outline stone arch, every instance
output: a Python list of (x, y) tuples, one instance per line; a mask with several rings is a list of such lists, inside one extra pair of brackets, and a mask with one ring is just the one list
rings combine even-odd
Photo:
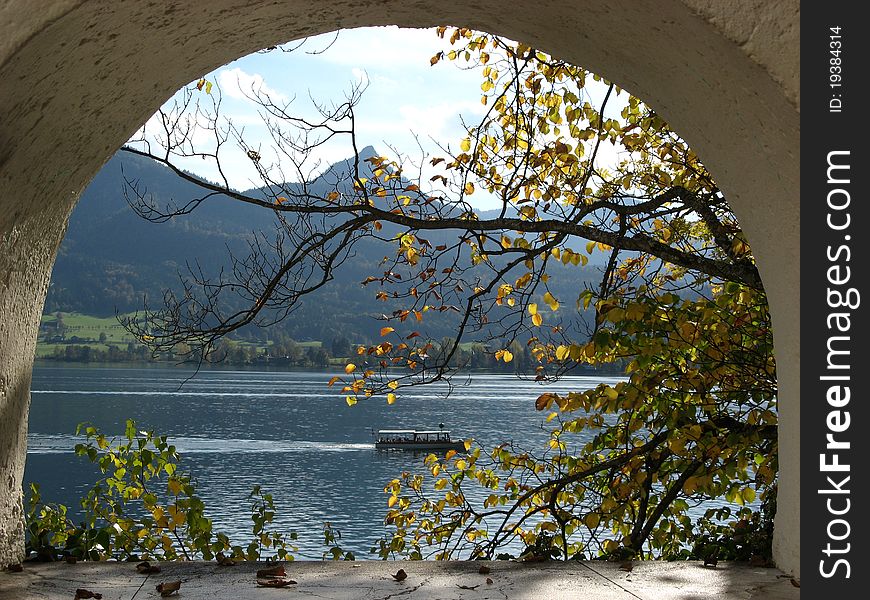
[(449, 24), (469, 26), (519, 39), (606, 76), (651, 104), (689, 141), (720, 181), (752, 244), (769, 297), (774, 325), (780, 396), (780, 485), (774, 551), (780, 569), (799, 575), (799, 429), (799, 5), (798, 0), (717, 2), (710, 0), (559, 0), (538, 3), (442, 0), (363, 2), (324, 0), (317, 3), (219, 0), (208, 2), (51, 0), (36, 10), (28, 0), (12, 0), (0, 8), (0, 222), (0, 565), (18, 561), (23, 550), (20, 497), (25, 455), (31, 369), (40, 314), (56, 252), (77, 197), (102, 164), (153, 111), (181, 85), (229, 61), (275, 43), (336, 29), (388, 24), (415, 27)]

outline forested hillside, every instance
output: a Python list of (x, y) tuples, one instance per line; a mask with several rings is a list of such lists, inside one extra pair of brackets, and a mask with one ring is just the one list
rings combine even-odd
[[(84, 193), (73, 214), (55, 266), (44, 313), (75, 312), (102, 317), (139, 310), (146, 299), (152, 306), (159, 302), (165, 289), (179, 289), (179, 274), (185, 274), (191, 265), (213, 276), (230, 267), (230, 255), (246, 256), (249, 242), (258, 231), (268, 235), (277, 225), (272, 212), (224, 197), (213, 197), (191, 215), (180, 216), (163, 223), (152, 223), (137, 216), (125, 200), (125, 180), (134, 181), (159, 204), (170, 200), (179, 206), (197, 195), (198, 188), (164, 167), (145, 158), (120, 152), (105, 165)], [(395, 245), (366, 239), (356, 247), (355, 255), (339, 269), (334, 280), (312, 295), (284, 321), (267, 334), (253, 327), (243, 331), (239, 337), (255, 341), (284, 335), (300, 341), (319, 340), (325, 343), (342, 337), (361, 342), (376, 338), (380, 325), (375, 317), (392, 309), (389, 303), (375, 299), (375, 290), (360, 285), (366, 277), (383, 273), (382, 259), (395, 255)], [(601, 268), (591, 265), (583, 270), (554, 268), (554, 284), (564, 298), (576, 297), (585, 283), (595, 282)], [(457, 323), (455, 316), (447, 313), (426, 321), (426, 333), (436, 339), (449, 335)], [(349, 161), (333, 165), (325, 172), (332, 177), (351, 171)], [(363, 160), (377, 152), (369, 146), (360, 153)], [(442, 232), (433, 233), (431, 243), (441, 243)], [(327, 183), (316, 180), (309, 185), (314, 189)], [(602, 252), (592, 256), (601, 261)]]

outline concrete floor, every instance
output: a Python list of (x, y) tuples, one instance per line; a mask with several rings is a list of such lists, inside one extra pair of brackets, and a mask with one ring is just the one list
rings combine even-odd
[[(717, 568), (704, 567), (697, 563), (642, 562), (634, 564), (631, 573), (621, 569), (619, 563), (587, 562), (525, 564), (514, 562), (382, 562), (368, 561), (349, 563), (299, 561), (285, 564), (286, 575), (298, 583), (279, 589), (257, 587), (255, 571), (264, 564), (245, 563), (222, 568), (213, 563), (160, 563), (161, 573), (149, 575), (138, 574), (133, 563), (26, 563), (22, 572), (0, 572), (0, 599), (74, 600), (78, 587), (100, 594), (104, 600), (159, 599), (156, 584), (180, 579), (182, 585), (175, 598), (191, 600), (301, 598), (340, 600), (389, 600), (407, 598), (417, 600), (593, 600), (698, 600), (714, 598), (718, 600), (791, 600), (800, 598), (800, 591), (787, 576), (775, 569), (757, 568), (735, 563), (720, 563)], [(400, 567), (406, 571), (408, 577), (399, 583), (391, 577)], [(489, 574), (478, 573), (481, 565), (489, 566)]]

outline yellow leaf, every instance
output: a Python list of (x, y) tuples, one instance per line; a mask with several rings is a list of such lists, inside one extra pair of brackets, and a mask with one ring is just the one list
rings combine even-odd
[(556, 399), (556, 395), (552, 393), (546, 393), (539, 396), (536, 400), (535, 406), (536, 410), (541, 411), (549, 408)]
[(556, 350), (556, 356), (557, 360), (565, 360), (569, 355), (570, 351), (570, 347), (565, 345), (559, 345)]
[(521, 216), (528, 220), (533, 220), (537, 216), (537, 212), (535, 208), (531, 206), (525, 206), (519, 211)]
[(464, 189), (466, 195), (470, 195), (474, 193), (475, 189), (475, 187), (472, 182), (467, 182)]
[(470, 151), (471, 146), (471, 142), (469, 138), (466, 138), (461, 141), (460, 147), (463, 152), (467, 152)]
[(598, 527), (600, 520), (600, 515), (596, 513), (588, 513), (584, 519), (584, 523), (591, 529)]
[(350, 395), (346, 396), (346, 402), (349, 406), (353, 406), (358, 402), (356, 398)]
[(387, 396), (387, 403), (390, 405), (394, 404), (396, 400), (396, 394), (394, 393), (388, 393)]
[(592, 241), (591, 241), (586, 244), (586, 253), (591, 254), (596, 245), (596, 242)]
[(399, 385), (398, 381), (394, 380), (392, 381), (391, 381), (387, 384), (389, 389), (394, 390), (396, 390), (399, 386)]
[(380, 336), (385, 336), (395, 331), (395, 329), (391, 327), (383, 327), (380, 331)]
[(173, 495), (177, 495), (180, 493), (182, 486), (181, 482), (177, 479), (173, 478), (168, 480), (167, 486), (169, 493)]
[(505, 363), (510, 363), (513, 359), (513, 354), (509, 351), (507, 350), (506, 349), (502, 355), (502, 358)]
[(541, 314), (536, 313), (532, 315), (532, 321), (535, 326), (541, 326), (543, 320)]
[(330, 387), (331, 387), (341, 378), (338, 376), (334, 376), (329, 380), (328, 385)]
[(186, 513), (179, 511), (176, 505), (170, 505), (168, 509), (169, 514), (172, 521), (177, 525), (183, 525), (186, 521)]
[(530, 315), (536, 315), (538, 311), (538, 309), (537, 304), (533, 303), (528, 305), (528, 311)]
[(691, 477), (686, 480), (683, 486), (683, 491), (687, 494), (693, 494), (697, 488), (698, 481), (698, 477)]
[(348, 363), (345, 367), (344, 370), (346, 374), (350, 374), (354, 372), (356, 369), (356, 365), (352, 363)]
[(455, 465), (458, 470), (466, 470), (468, 466), (466, 461), (463, 459), (457, 460)]
[(668, 441), (668, 446), (671, 451), (678, 455), (682, 454), (685, 450), (685, 440), (681, 438), (675, 438)]
[(545, 293), (543, 298), (545, 303), (549, 306), (552, 311), (557, 311), (559, 307), (559, 303), (549, 291)]
[(398, 499), (398, 497), (393, 495), (392, 497), (391, 495), (388, 501), (388, 507), (391, 508), (397, 503)]

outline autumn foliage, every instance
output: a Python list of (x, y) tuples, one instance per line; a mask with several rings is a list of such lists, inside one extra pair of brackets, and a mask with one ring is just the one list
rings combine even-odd
[[(315, 144), (344, 136), (356, 147), (353, 111), (358, 89), (316, 123), (291, 118), (288, 107), (262, 95), (255, 98), (267, 118), (297, 131), (271, 153), (232, 127), (213, 128), (246, 149), (269, 191), (265, 198), (241, 195), (226, 184), (203, 182), (175, 170), (203, 187), (203, 197), (180, 207), (157, 207), (140, 193), (134, 207), (155, 222), (191, 212), (215, 192), (276, 213), (276, 242), (252, 244), (251, 256), (237, 261), (232, 280), (210, 280), (195, 273), (181, 294), (127, 322), (128, 328), (159, 350), (186, 343), (204, 358), (220, 338), (248, 324), (286, 318), (306, 294), (325, 285), (358, 243), (381, 242), (387, 250), (382, 265), (361, 284), (385, 304), (379, 341), (360, 346), (354, 359), (330, 382), (350, 405), (363, 401), (401, 402), (403, 388), (450, 380), (461, 367), (461, 344), (473, 342), (507, 365), (526, 351), (534, 364), (529, 375), (544, 383), (585, 366), (624, 366), (624, 381), (566, 394), (542, 393), (535, 404), (553, 428), (546, 448), (523, 448), (507, 444), (484, 449), (469, 441), (466, 454), (427, 457), (423, 474), (404, 473), (387, 485), (389, 534), (376, 550), (384, 557), (495, 557), (520, 553), (527, 557), (668, 556), (767, 557), (775, 499), (777, 466), (776, 381), (770, 320), (763, 288), (748, 243), (713, 176), (655, 109), (598, 76), (528, 46), (462, 28), (438, 28), (446, 47), (429, 61), (434, 69), (452, 61), (480, 71), (483, 115), (445, 156), (425, 157), (434, 174), (414, 178), (401, 157), (359, 157), (327, 193), (284, 183), (279, 174), (300, 167)], [(167, 137), (160, 152), (127, 148), (173, 166), (173, 158), (194, 155), (191, 134)], [(557, 286), (575, 273), (578, 281), (595, 253), (605, 257), (595, 285)], [(181, 122), (197, 96), (212, 92), (201, 84), (165, 114), (164, 122)], [(456, 318), (456, 336), (436, 341), (425, 333), (428, 320)], [(246, 302), (243, 310), (220, 310), (221, 296), (232, 291)], [(498, 200), (499, 210), (483, 214), (473, 200), (482, 193)], [(470, 501), (484, 490), (482, 506)], [(220, 161), (219, 149), (204, 157)], [(212, 123), (220, 122), (215, 101)]]

